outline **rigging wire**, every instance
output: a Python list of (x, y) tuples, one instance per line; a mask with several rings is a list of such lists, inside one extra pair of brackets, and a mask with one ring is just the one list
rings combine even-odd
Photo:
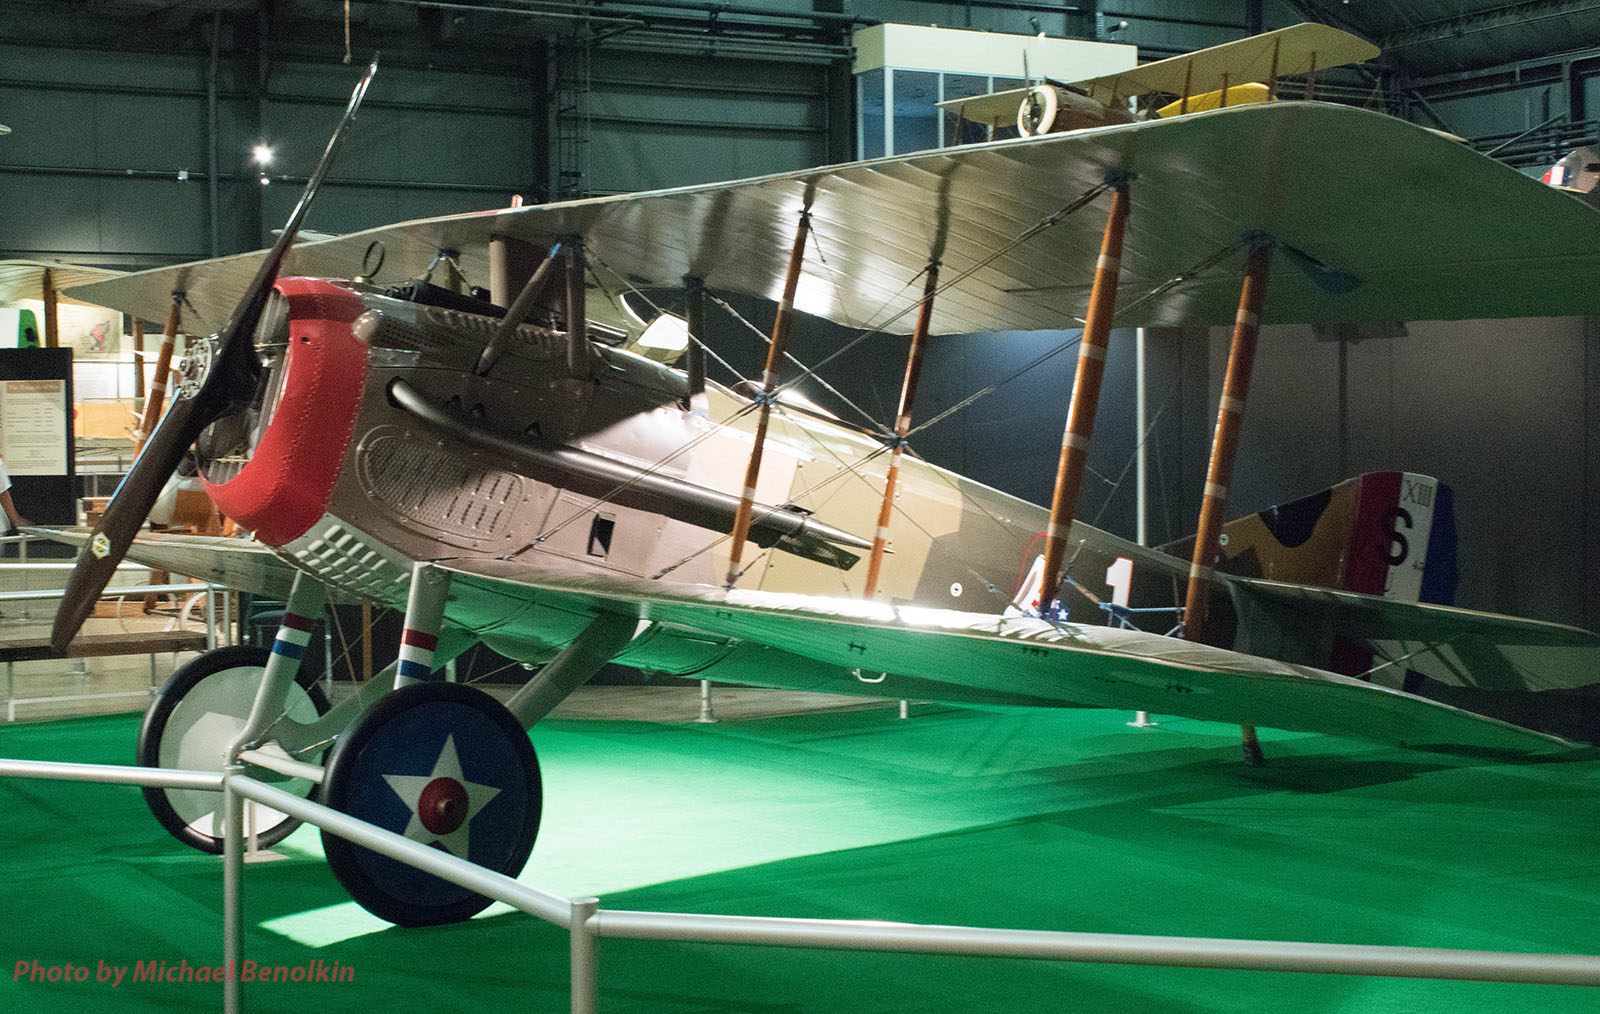
[[(935, 304), (940, 295), (1047, 229), (1053, 227), (1085, 206), (1113, 185), (1103, 183), (1091, 189), (1066, 205), (1047, 215), (980, 260), (954, 276), (941, 281), (934, 294)], [(809, 372), (819, 370), (833, 362), (868, 339), (884, 333), (888, 327), (920, 306), (921, 298), (910, 303), (870, 330), (864, 332), (817, 363)], [(805, 379), (808, 374), (804, 373), (799, 377), (786, 381), (776, 389), (780, 392)], [(926, 272), (925, 268), (905, 284), (907, 289)]]
[[(759, 406), (759, 402), (751, 402), (717, 426), (709, 428), (698, 436), (668, 454), (637, 476), (620, 484), (588, 507), (575, 513), (552, 528), (548, 528), (540, 532), (531, 543), (511, 555), (515, 556), (546, 540), (572, 523), (608, 503), (635, 483), (656, 472), (671, 461), (697, 446), (722, 426), (727, 426)], [(935, 294), (958, 283), (1041, 232), (1054, 226), (1089, 203), (1100, 194), (1111, 187), (1111, 183), (1103, 183), (1090, 189), (1074, 200), (1042, 218), (1014, 237), (1009, 242), (942, 285)], [(807, 367), (795, 360), (802, 370), (801, 375), (777, 387), (774, 395), (793, 386), (801, 380), (815, 375), (818, 370), (873, 335), (882, 333), (884, 328), (920, 305), (919, 299), (906, 305), (874, 330), (866, 332), (813, 367)], [(627, 278), (596, 255), (585, 250), (586, 261), (590, 259), (601, 266), (630, 291), (636, 292), (646, 303), (659, 312), (659, 307), (644, 293), (638, 290)], [(736, 377), (744, 378), (720, 357), (713, 352), (702, 342), (703, 347)], [(926, 268), (906, 283), (907, 289), (926, 272)], [(442, 250), (434, 263), (446, 255)], [(854, 406), (858, 412), (864, 411)], [(597, 284), (600, 279), (596, 273)]]
[[(956, 285), (999, 258), (1087, 205), (1096, 197), (1111, 187), (1111, 183), (1103, 183), (1089, 190), (1058, 210), (1042, 218), (966, 270), (943, 282), (935, 291), (935, 296)], [(636, 476), (618, 485), (590, 506), (542, 532), (521, 553), (552, 536), (576, 520), (589, 514), (647, 476), (654, 474), (673, 460), (702, 443), (722, 427), (729, 425), (758, 407), (758, 403), (751, 402), (714, 427), (709, 427), (699, 435), (673, 451)], [(786, 356), (803, 370), (800, 375), (782, 383), (774, 390), (776, 395), (813, 376), (854, 410), (880, 429), (885, 429), (877, 420), (820, 378), (819, 371), (871, 337), (883, 333), (884, 329), (920, 305), (920, 299), (908, 304), (871, 330), (864, 332), (810, 368), (791, 355)], [(944, 420), (977, 402), (1028, 371), (1080, 343), (1081, 335), (1044, 353), (1004, 378), (940, 413), (906, 433), (908, 438)], [(1243, 248), (1246, 242), (1241, 241), (1221, 248), (1192, 267), (1156, 286), (1140, 297), (1124, 305), (1117, 313), (1117, 318), (1216, 265), (1231, 253)], [(590, 255), (615, 278), (659, 313), (660, 309), (656, 303), (598, 256)], [(708, 293), (714, 301), (742, 324), (770, 343), (770, 338), (741, 316), (719, 297)], [(658, 579), (732, 536), (724, 536), (657, 574)], [(690, 336), (730, 373), (743, 380), (742, 375), (703, 342)], [(926, 530), (897, 506), (894, 508), (926, 534)], [(867, 457), (864, 462), (887, 450), (887, 446)], [(841, 472), (810, 489), (835, 480)], [(909, 288), (925, 269), (905, 284)], [(980, 507), (983, 512), (998, 523), (999, 519)], [(794, 423), (802, 432), (810, 433), (804, 426)], [(1117, 483), (1121, 482), (1127, 471), (1126, 465)], [(993, 586), (984, 578), (984, 584), (993, 591)], [(943, 471), (935, 468), (934, 474), (942, 476)], [(972, 503), (972, 498), (963, 493), (963, 498)], [(784, 412), (785, 418), (794, 421), (788, 412)], [(831, 453), (825, 442), (817, 441)], [(760, 553), (751, 566), (764, 555)], [(846, 465), (847, 470), (854, 471), (853, 467)], [(789, 497), (790, 503), (799, 497)]]
[[(665, 312), (649, 295), (640, 289), (591, 250), (585, 248), (585, 255), (611, 274), (616, 281), (621, 283), (625, 292), (633, 293), (646, 303), (648, 307), (658, 315)], [(742, 384), (750, 381), (723, 358), (700, 337), (690, 334), (689, 338)], [(601, 283), (597, 271), (595, 275), (597, 284)]]
[[(783, 353), (784, 358), (802, 370), (802, 376), (808, 376), (817, 381), (825, 389), (868, 422), (869, 427), (883, 436), (892, 434), (892, 429), (862, 408), (830, 384), (813, 369), (809, 368), (791, 352), (785, 349)], [(705, 295), (737, 322), (757, 336), (766, 344), (770, 346), (772, 339), (767, 333), (758, 328), (727, 302), (708, 290)], [(787, 388), (786, 384), (779, 389)]]

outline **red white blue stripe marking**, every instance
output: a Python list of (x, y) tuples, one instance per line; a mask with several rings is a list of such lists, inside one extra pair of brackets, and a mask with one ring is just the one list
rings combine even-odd
[(399, 653), (397, 675), (402, 678), (425, 680), (430, 678), (434, 669), (433, 660), (438, 637), (418, 630), (408, 628), (403, 631)]
[(313, 620), (293, 613), (285, 612), (271, 650), (275, 654), (297, 661), (301, 658), (310, 639)]

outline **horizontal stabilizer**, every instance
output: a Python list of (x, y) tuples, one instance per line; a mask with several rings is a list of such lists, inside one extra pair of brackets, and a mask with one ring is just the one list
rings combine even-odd
[(1344, 645), (1337, 658), (1352, 659), (1351, 645), (1361, 649), (1362, 667), (1345, 671), (1361, 679), (1572, 740), (1600, 744), (1600, 635), (1572, 626), (1424, 603), (1395, 601), (1372, 595), (1236, 578), (1228, 583), (1240, 618), (1236, 648), (1291, 660), (1318, 660), (1328, 656), (1330, 645)]
[(1555, 623), (1427, 603), (1397, 601), (1374, 595), (1261, 580), (1236, 578), (1228, 584), (1236, 593), (1276, 612), (1288, 611), (1336, 628), (1342, 633), (1371, 640), (1447, 641), (1469, 636), (1507, 646), (1584, 647), (1600, 651), (1600, 635), (1581, 628)]

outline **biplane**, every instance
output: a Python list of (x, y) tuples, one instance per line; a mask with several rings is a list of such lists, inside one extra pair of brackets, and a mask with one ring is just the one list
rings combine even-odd
[[(1224, 527), (1228, 483), (1259, 326), (1276, 322), (1451, 319), (1595, 312), (1600, 220), (1595, 209), (1425, 130), (1372, 112), (1312, 102), (1269, 102), (710, 185), (428, 219), (300, 244), (294, 239), (372, 73), (368, 73), (285, 230), (270, 250), (124, 276), (78, 290), (78, 296), (155, 319), (182, 302), (188, 330), (218, 329), (183, 361), (174, 400), (94, 531), (87, 533), (53, 636), (65, 645), (123, 557), (287, 599), (271, 650), (226, 646), (190, 662), (158, 693), (139, 735), (142, 763), (216, 770), (236, 761), (371, 822), (514, 876), (525, 865), (540, 821), (541, 780), (527, 730), (607, 662), (688, 678), (981, 706), (1117, 708), (1465, 751), (1556, 754), (1598, 741), (1593, 633), (1422, 602), (1444, 556), (1424, 521), (1439, 509), (1437, 483), (1406, 473), (1378, 473)], [(1145, 548), (1072, 519), (1111, 325), (1231, 325), (1234, 338), (1199, 531), (1182, 556)], [(920, 364), (937, 334), (1081, 326), (1083, 333), (1052, 508), (1032, 505), (909, 456)], [(911, 343), (894, 423), (868, 431), (805, 411), (792, 397), (786, 340), (800, 313), (852, 324), (886, 348)], [(405, 611), (398, 660), (335, 708), (299, 670), (310, 627), (328, 600), (358, 597)], [(407, 926), (463, 920), (487, 900), (327, 835), (329, 864), (359, 904)], [(738, 388), (706, 379), (705, 300), (719, 291), (765, 297), (777, 305), (765, 369)], [(191, 445), (211, 496), (255, 541), (139, 535), (146, 511)], [(479, 641), (528, 667), (507, 702), (440, 676), (445, 662)], [(212, 795), (152, 788), (150, 807), (174, 836), (204, 851), (221, 849)], [(681, 356), (616, 299), (619, 289), (684, 291)], [(1099, 610), (1108, 571), (1122, 561), (1114, 611)], [(258, 824), (270, 844), (295, 826), (279, 813)]]
[(1314, 98), (1317, 72), (1375, 59), (1381, 51), (1366, 40), (1325, 24), (1303, 23), (1071, 83), (1050, 79), (980, 96), (946, 100), (938, 105), (964, 121), (995, 128), (1012, 128), (1025, 137), (1105, 125), (1181, 115), (1212, 109), (1274, 101), (1281, 78), (1300, 77), (1305, 99)]

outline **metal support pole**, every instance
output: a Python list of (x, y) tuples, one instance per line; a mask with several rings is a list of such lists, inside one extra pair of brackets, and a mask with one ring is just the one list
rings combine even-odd
[(570, 942), (571, 1014), (593, 1014), (597, 1009), (597, 969), (596, 938), (590, 924), (599, 906), (599, 898), (574, 899), (571, 903)]
[(7, 697), (7, 723), (15, 722), (14, 663), (7, 660), (6, 665)]
[(876, 594), (883, 558), (887, 545), (900, 463), (910, 425), (931, 319), (931, 313), (938, 282), (939, 261), (931, 261), (926, 269), (925, 284), (916, 325), (908, 353), (883, 497), (865, 579), (863, 597), (871, 600)]
[[(1271, 244), (1259, 239), (1251, 247), (1232, 338), (1190, 572), (1183, 622), (1184, 638), (1195, 642), (1203, 639), (1214, 566), (1220, 554), (1219, 539), (1250, 381), (1259, 326), (1259, 317), (1268, 278)], [(1262, 760), (1253, 727), (1242, 726), (1246, 760), (1256, 765)]]
[(583, 237), (573, 237), (564, 243), (567, 261), (566, 285), (567, 365), (568, 376), (577, 379), (588, 379), (590, 374), (590, 353), (587, 330), (585, 274), (586, 266)]
[(1038, 605), (1041, 615), (1050, 613), (1060, 590), (1065, 552), (1086, 466), (1104, 369), (1106, 349), (1114, 311), (1125, 227), (1129, 211), (1126, 183), (1113, 187), (1112, 204), (1105, 228), (1082, 338), (1070, 408), (1063, 436), (1046, 537), (1041, 592)]
[(242, 797), (233, 789), (232, 780), (243, 775), (243, 765), (232, 759), (225, 767), (223, 780), (224, 840), (223, 871), (223, 960), (224, 970), (223, 1007), (226, 1014), (238, 1014), (242, 1009), (241, 985), (239, 974), (243, 959), (242, 864)]
[(1141, 326), (1135, 330), (1135, 405), (1137, 442), (1136, 449), (1136, 543), (1141, 546), (1148, 546), (1148, 449), (1146, 330)]
[(713, 713), (711, 691), (711, 680), (700, 680), (700, 713), (695, 722), (709, 724), (718, 722)]
[(427, 562), (414, 563), (403, 628), (394, 685), (396, 689), (410, 684), (434, 679), (434, 660), (451, 582), (451, 574)]
[(791, 251), (782, 298), (777, 311), (763, 376), (763, 387), (758, 397), (758, 423), (746, 472), (744, 486), (733, 524), (726, 585), (731, 588), (737, 581), (754, 503), (772, 404), (782, 364), (810, 223), (810, 212), (803, 209)]
[(215, 600), (216, 586), (208, 584), (205, 590), (205, 615), (207, 650), (214, 650), (218, 645), (217, 616)]
[(708, 411), (705, 394), (706, 382), (706, 371), (704, 290), (703, 281), (698, 277), (686, 276), (684, 280), (686, 287), (686, 321), (690, 339), (686, 354), (686, 371), (688, 399), (688, 409), (691, 413), (705, 416)]
[(323, 640), (325, 669), (324, 676), (324, 688), (330, 695), (333, 688), (334, 656), (332, 623), (328, 620), (331, 609), (324, 612), (324, 636)]
[(221, 11), (214, 11), (212, 17), (207, 74), (207, 181), (209, 256), (214, 258), (221, 255), (220, 221), (218, 80), (220, 53)]
[[(1136, 542), (1141, 546), (1148, 546), (1148, 479), (1146, 341), (1146, 329), (1142, 327), (1135, 330), (1135, 404), (1137, 443), (1136, 448)], [(1150, 719), (1147, 712), (1138, 710), (1134, 721), (1127, 724), (1136, 728), (1145, 728), (1160, 725)]]

